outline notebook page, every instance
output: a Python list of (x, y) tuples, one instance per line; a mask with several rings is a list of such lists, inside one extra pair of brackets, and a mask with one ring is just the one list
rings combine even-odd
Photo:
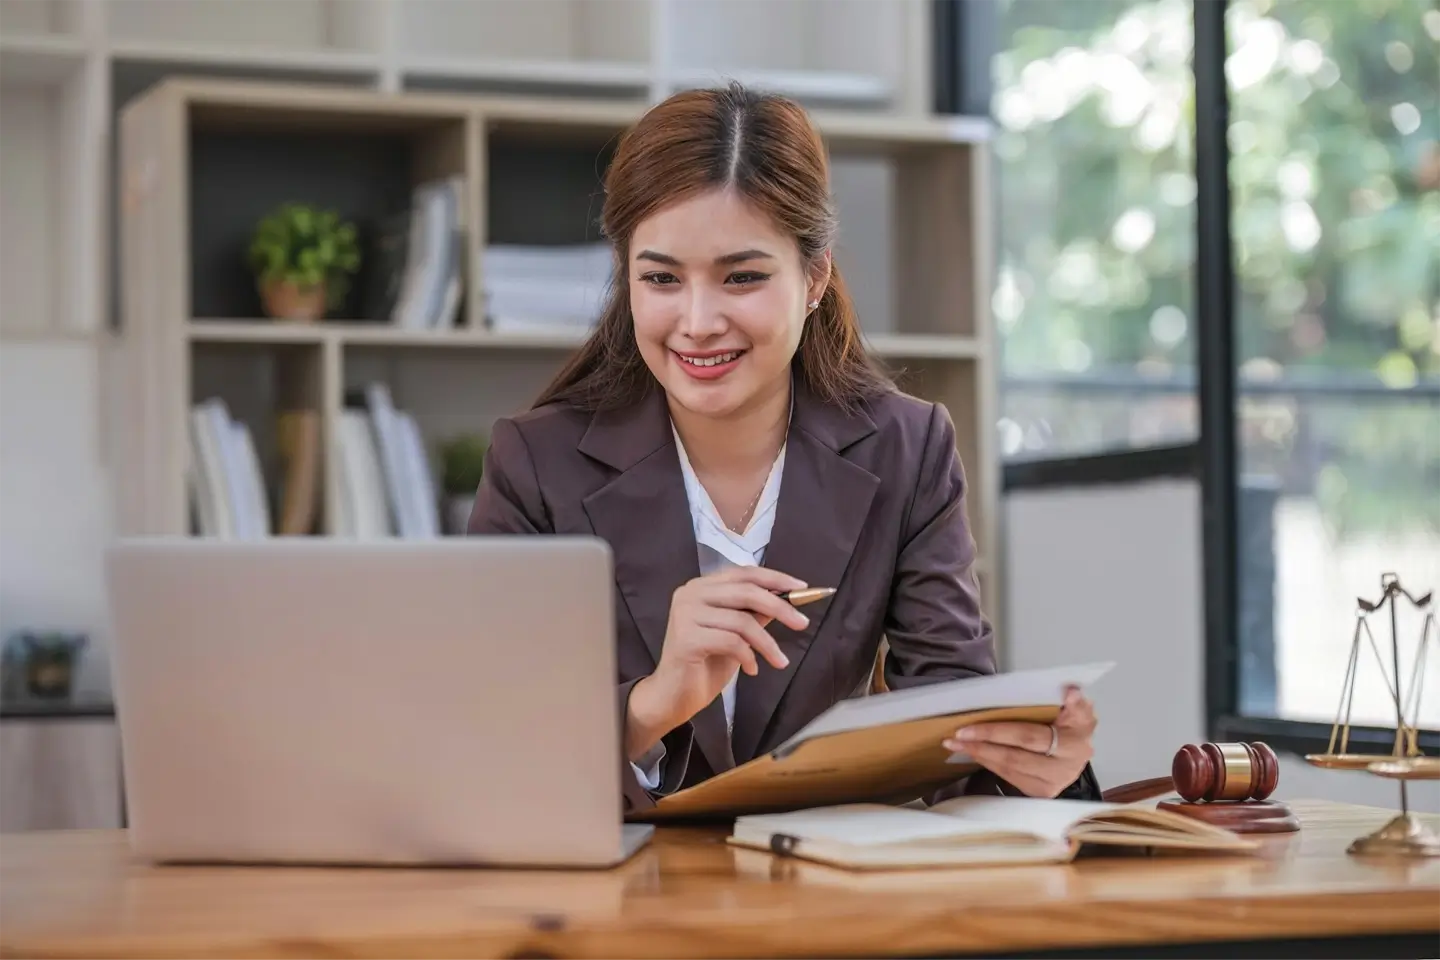
[(936, 805), (930, 811), (970, 823), (985, 829), (1021, 830), (1057, 842), (1063, 842), (1072, 826), (1092, 815), (1120, 808), (1120, 804), (1102, 802), (1020, 797), (981, 796), (951, 798)]
[(804, 840), (825, 840), (860, 846), (885, 845), (970, 836), (984, 836), (1006, 828), (983, 820), (963, 820), (912, 809), (870, 804), (850, 804), (781, 813), (738, 817), (734, 826), (734, 835), (765, 840), (776, 834), (794, 836)]

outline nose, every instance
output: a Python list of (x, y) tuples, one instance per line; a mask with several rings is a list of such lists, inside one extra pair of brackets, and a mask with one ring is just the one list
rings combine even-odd
[(694, 284), (690, 288), (681, 306), (682, 313), (677, 330), (691, 341), (702, 342), (716, 337), (728, 331), (729, 323), (718, 297), (701, 284)]

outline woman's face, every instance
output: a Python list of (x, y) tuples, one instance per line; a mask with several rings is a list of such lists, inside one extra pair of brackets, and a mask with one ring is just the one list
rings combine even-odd
[(638, 226), (631, 241), (628, 279), (636, 339), (644, 360), (673, 402), (698, 415), (724, 418), (759, 406), (786, 382), (811, 301), (821, 298), (829, 264), (808, 271), (795, 241), (733, 191), (715, 189), (660, 210)]

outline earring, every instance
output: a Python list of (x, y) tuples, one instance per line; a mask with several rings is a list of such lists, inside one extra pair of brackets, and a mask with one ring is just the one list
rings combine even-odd
[(811, 310), (818, 308), (820, 301), (818, 300), (813, 300), (808, 304), (808, 308)]

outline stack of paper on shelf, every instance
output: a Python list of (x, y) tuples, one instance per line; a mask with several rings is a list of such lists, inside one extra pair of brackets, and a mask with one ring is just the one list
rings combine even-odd
[(490, 244), (482, 255), (481, 274), (488, 325), (494, 330), (535, 332), (587, 331), (598, 319), (610, 281), (613, 253), (608, 243), (549, 246)]
[(339, 498), (335, 533), (341, 537), (368, 538), (396, 535), (413, 540), (440, 536), (438, 495), (434, 475), (417, 423), (411, 414), (396, 408), (387, 385), (372, 382), (365, 388), (365, 408), (344, 410), (334, 439)]
[(189, 485), (201, 535), (226, 539), (256, 539), (268, 536), (271, 532), (269, 506), (263, 474), (250, 431), (246, 425), (234, 420), (223, 400), (211, 398), (192, 406), (189, 419), (190, 451)]

